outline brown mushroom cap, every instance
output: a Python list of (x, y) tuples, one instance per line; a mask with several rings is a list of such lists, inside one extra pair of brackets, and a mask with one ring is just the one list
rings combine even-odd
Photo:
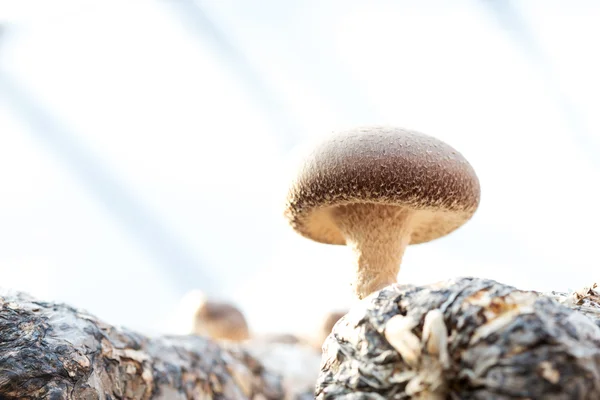
[(323, 315), (314, 333), (311, 337), (310, 342), (314, 349), (320, 352), (322, 348), (322, 346), (326, 339), (331, 333), (335, 324), (345, 315), (347, 314), (347, 310), (344, 311), (340, 310), (332, 310)]
[(414, 211), (411, 223), (410, 244), (427, 242), (452, 232), (472, 217), (480, 202), (480, 187), (478, 179), (472, 167), (460, 153), (445, 143), (432, 137), (414, 131), (392, 127), (375, 126), (359, 128), (338, 133), (326, 139), (309, 154), (288, 192), (285, 215), (293, 228), (302, 235), (318, 242), (341, 245), (346, 244), (346, 240), (329, 212), (338, 206), (362, 203), (402, 206)]
[(236, 307), (232, 304), (210, 300), (204, 300), (195, 313), (193, 333), (197, 335), (205, 335), (219, 340), (242, 341), (249, 339), (250, 335), (248, 325), (243, 313)]
[(335, 325), (343, 316), (347, 314), (347, 311), (332, 311), (327, 313), (324, 318), (322, 322), (321, 328), (321, 332), (324, 340), (332, 331), (332, 330)]

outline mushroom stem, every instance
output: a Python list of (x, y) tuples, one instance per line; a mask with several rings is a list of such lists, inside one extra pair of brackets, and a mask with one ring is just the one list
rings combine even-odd
[(412, 213), (408, 208), (397, 206), (368, 203), (339, 206), (333, 209), (332, 215), (338, 227), (346, 240), (346, 245), (351, 247), (356, 257), (355, 279), (353, 284), (356, 295), (361, 299), (382, 288), (397, 282), (397, 276), (405, 249), (410, 241), (411, 235), (410, 220)]

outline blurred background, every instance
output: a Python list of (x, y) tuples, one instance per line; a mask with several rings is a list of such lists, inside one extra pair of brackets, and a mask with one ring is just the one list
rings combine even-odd
[(472, 163), (482, 183), (482, 205), (471, 222), (447, 237), (407, 249), (399, 278), (401, 282), (426, 283), (463, 275), (487, 277), (528, 289), (569, 291), (598, 280), (598, 249), (600, 161), (600, 59), (598, 52), (600, 1), (361, 1), (187, 0), (101, 1), (63, 0), (46, 1), (0, 0), (0, 285), (83, 308), (110, 322), (151, 333), (178, 331), (172, 314), (182, 296), (194, 288), (241, 306), (254, 332), (310, 331), (324, 311), (351, 306), (350, 273), (351, 253), (344, 247), (314, 243), (295, 234), (282, 218), (286, 163), (297, 147), (335, 129), (366, 124), (390, 124), (415, 129), (439, 138), (459, 150)]

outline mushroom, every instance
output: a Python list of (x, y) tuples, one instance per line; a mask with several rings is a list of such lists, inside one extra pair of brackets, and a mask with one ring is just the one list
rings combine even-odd
[(243, 314), (238, 308), (231, 304), (207, 299), (203, 299), (200, 303), (194, 315), (193, 334), (207, 336), (218, 340), (239, 341), (243, 341), (250, 338), (249, 330), (247, 322)]
[(325, 340), (331, 333), (335, 324), (345, 315), (346, 315), (347, 311), (331, 311), (325, 315), (321, 323), (316, 340), (315, 346), (320, 350)]
[(406, 245), (427, 242), (451, 233), (471, 218), (479, 205), (480, 197), (479, 181), (472, 167), (460, 153), (442, 141), (415, 131), (392, 127), (372, 126), (339, 132), (326, 139), (305, 158), (287, 193), (285, 215), (293, 229), (305, 237), (321, 243), (350, 246), (357, 258), (353, 285), (356, 296), (360, 299), (396, 281)]

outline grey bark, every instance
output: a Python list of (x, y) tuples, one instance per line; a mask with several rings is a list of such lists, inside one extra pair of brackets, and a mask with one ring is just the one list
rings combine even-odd
[[(7, 399), (162, 399), (278, 399), (300, 397), (301, 393), (285, 394), (281, 376), (268, 370), (239, 345), (218, 344), (210, 340), (195, 336), (177, 336), (151, 338), (106, 324), (89, 314), (66, 305), (38, 301), (23, 293), (1, 293), (0, 298), (0, 399)], [(315, 388), (313, 380), (309, 392)], [(318, 363), (314, 372), (317, 377)]]
[(554, 293), (545, 294), (521, 291), (494, 281), (474, 278), (459, 279), (427, 286), (393, 285), (367, 298), (340, 320), (325, 343), (320, 375), (316, 387), (316, 398), (321, 399), (403, 399), (407, 398), (442, 399), (600, 399), (600, 309), (595, 286), (576, 293)]
[[(572, 294), (524, 292), (490, 280), (462, 278), (453, 281), (421, 287), (394, 285), (364, 300), (340, 320), (327, 340), (315, 393), (318, 399), (401, 399), (405, 398), (454, 399), (600, 399), (600, 297), (594, 286)], [(258, 342), (241, 345), (218, 344), (207, 339), (191, 336), (149, 338), (127, 330), (108, 325), (83, 311), (64, 305), (38, 301), (22, 293), (1, 293), (0, 298), (0, 399), (255, 399), (312, 398), (311, 370), (315, 355), (298, 348), (287, 348)], [(272, 367), (266, 368), (251, 353)]]

